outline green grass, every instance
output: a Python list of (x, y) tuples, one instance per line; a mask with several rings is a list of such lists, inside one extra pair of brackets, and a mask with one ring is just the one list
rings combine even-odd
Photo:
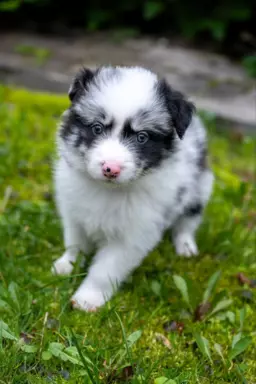
[[(31, 93), (21, 90), (0, 88), (0, 383), (34, 384), (45, 383), (65, 383), (68, 378), (70, 383), (154, 383), (159, 384), (254, 383), (256, 375), (255, 353), (256, 331), (256, 307), (255, 290), (247, 284), (240, 285), (236, 275), (240, 272), (251, 278), (256, 277), (255, 236), (256, 213), (255, 209), (254, 166), (255, 139), (236, 135), (219, 135), (215, 133), (214, 120), (205, 116), (210, 138), (211, 160), (216, 177), (215, 190), (198, 235), (198, 241), (201, 252), (200, 257), (190, 260), (177, 257), (167, 235), (158, 247), (133, 274), (109, 303), (97, 313), (84, 313), (70, 310), (69, 298), (81, 280), (83, 272), (77, 266), (73, 276), (66, 278), (54, 278), (50, 272), (52, 261), (63, 253), (62, 231), (52, 197), (52, 164), (55, 152), (54, 143), (56, 124), (59, 116), (69, 101), (66, 97)], [(202, 321), (193, 321), (196, 307)], [(198, 305), (203, 302), (202, 312), (200, 316)]]
[(35, 62), (39, 65), (41, 65), (45, 63), (49, 58), (51, 56), (51, 52), (47, 49), (42, 47), (39, 47), (31, 45), (24, 44), (20, 44), (15, 47), (15, 52), (20, 54), (20, 55), (29, 57), (34, 58)]

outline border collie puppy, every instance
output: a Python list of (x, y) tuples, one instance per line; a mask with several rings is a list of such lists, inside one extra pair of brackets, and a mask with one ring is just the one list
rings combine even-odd
[(188, 257), (198, 254), (195, 238), (195, 233), (201, 221), (203, 209), (211, 195), (213, 176), (207, 165), (207, 147), (205, 130), (199, 118), (194, 115), (194, 106), (180, 93), (171, 88), (164, 79), (160, 78), (149, 70), (138, 67), (110, 67), (95, 70), (83, 69), (77, 73), (69, 90), (70, 106), (63, 114), (57, 137), (59, 157), (55, 169), (55, 179), (56, 199), (64, 230), (65, 252), (54, 264), (52, 269), (55, 274), (70, 274), (79, 252), (89, 253), (93, 251), (95, 255), (86, 277), (71, 299), (73, 307), (87, 311), (94, 311), (108, 300), (123, 281), (159, 243), (165, 231), (170, 229), (176, 253)]

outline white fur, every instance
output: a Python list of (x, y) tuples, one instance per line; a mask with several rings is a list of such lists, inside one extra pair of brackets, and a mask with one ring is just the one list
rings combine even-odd
[[(72, 298), (74, 307), (84, 310), (94, 310), (105, 303), (112, 295), (116, 288), (134, 268), (136, 268), (161, 239), (164, 231), (174, 225), (174, 243), (177, 253), (189, 256), (197, 253), (197, 248), (194, 238), (194, 234), (199, 223), (192, 220), (179, 221), (178, 217), (182, 214), (181, 207), (176, 203), (177, 191), (181, 185), (186, 186), (191, 192), (187, 195), (188, 203), (193, 198), (192, 194), (196, 192), (195, 184), (199, 186), (203, 202), (206, 203), (211, 193), (213, 177), (210, 171), (203, 172), (199, 179), (195, 180), (192, 170), (192, 166), (187, 161), (188, 152), (191, 157), (196, 159), (197, 153), (193, 143), (196, 138), (205, 136), (204, 129), (199, 119), (195, 116), (183, 140), (179, 141), (180, 151), (165, 161), (160, 167), (129, 184), (120, 184), (116, 187), (95, 180), (87, 174), (75, 169), (66, 162), (65, 157), (61, 157), (56, 166), (55, 178), (57, 203), (63, 222), (66, 251), (63, 256), (54, 263), (53, 269), (57, 274), (70, 273), (79, 250), (86, 252), (94, 248), (96, 253), (87, 277)], [(124, 155), (121, 150), (120, 156)]]
[[(91, 95), (91, 108), (93, 109), (94, 105), (94, 101), (96, 101), (96, 106), (101, 105), (108, 114), (113, 114), (113, 106), (115, 109), (115, 119), (121, 125), (124, 120), (124, 118), (132, 116), (138, 111), (138, 107), (147, 107), (154, 102), (153, 88), (157, 81), (157, 76), (148, 70), (138, 67), (117, 67), (115, 70), (115, 76), (111, 76), (112, 69), (104, 69), (104, 70), (96, 85), (91, 87), (90, 91)], [(77, 107), (81, 110), (85, 104), (88, 108), (88, 101), (86, 97), (82, 99)]]

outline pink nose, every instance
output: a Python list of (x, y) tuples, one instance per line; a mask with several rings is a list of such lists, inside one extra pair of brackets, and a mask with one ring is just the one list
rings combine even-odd
[(105, 162), (102, 167), (102, 171), (104, 176), (110, 179), (112, 178), (116, 178), (120, 173), (121, 172), (121, 168), (119, 164), (114, 162)]

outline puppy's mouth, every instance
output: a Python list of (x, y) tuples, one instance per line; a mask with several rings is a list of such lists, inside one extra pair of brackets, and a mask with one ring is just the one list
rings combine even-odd
[(120, 178), (119, 177), (117, 178), (108, 179), (104, 178), (102, 179), (98, 179), (104, 186), (112, 188), (117, 188), (126, 187), (132, 184), (138, 177), (135, 175), (126, 179)]
[(107, 180), (103, 180), (102, 183), (103, 183), (105, 187), (110, 188), (120, 188), (126, 185), (128, 184), (126, 183), (122, 183), (112, 180), (114, 181), (109, 180), (105, 181)]

